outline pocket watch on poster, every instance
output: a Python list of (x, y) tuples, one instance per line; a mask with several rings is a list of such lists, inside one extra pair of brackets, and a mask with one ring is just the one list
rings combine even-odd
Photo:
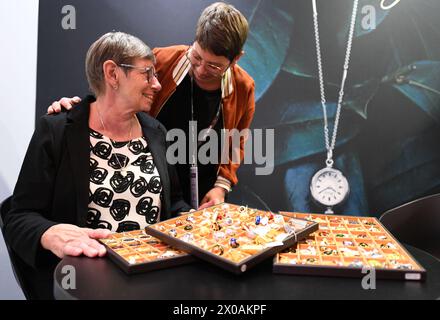
[(328, 207), (326, 213), (333, 213), (331, 207), (335, 206), (343, 202), (348, 196), (350, 190), (348, 182), (344, 175), (338, 170), (330, 167), (326, 167), (317, 172), (313, 177), (310, 185), (310, 189), (312, 197), (319, 203), (324, 206)]
[(324, 123), (324, 138), (327, 154), (326, 167), (318, 171), (313, 177), (310, 186), (311, 195), (317, 202), (327, 207), (326, 214), (333, 214), (332, 207), (341, 203), (349, 196), (349, 185), (347, 180), (344, 176), (341, 171), (333, 168), (333, 151), (335, 148), (338, 129), (344, 95), (344, 89), (347, 78), (353, 40), (358, 8), (359, 0), (354, 0), (349, 29), (345, 58), (341, 83), (338, 98), (332, 136), (330, 138), (329, 126), (327, 114), (327, 106), (325, 94), (325, 83), (323, 73), (320, 42), (317, 1), (312, 0), (314, 27), (318, 70), (321, 100)]

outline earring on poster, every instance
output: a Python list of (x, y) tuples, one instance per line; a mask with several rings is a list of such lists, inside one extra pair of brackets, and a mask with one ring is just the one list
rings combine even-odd
[(398, 4), (401, 0), (394, 0), (392, 3), (388, 4), (384, 4), (388, 1), (386, 0), (381, 0), (380, 7), (381, 5), (381, 9), (386, 10), (388, 10), (392, 8)]

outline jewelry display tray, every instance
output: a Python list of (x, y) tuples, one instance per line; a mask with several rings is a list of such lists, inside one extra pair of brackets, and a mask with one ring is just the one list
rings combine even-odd
[[(241, 274), (266, 259), (273, 256), (278, 252), (292, 246), (299, 240), (318, 229), (318, 224), (304, 219), (294, 219), (281, 215), (226, 203), (222, 203), (212, 207), (197, 211), (152, 225), (144, 228), (147, 233), (175, 247), (192, 255), (236, 274)], [(283, 226), (279, 231), (274, 231), (276, 227), (275, 220)], [(294, 233), (282, 233), (286, 228), (291, 231), (293, 227)], [(257, 237), (253, 239), (249, 237), (249, 233)], [(269, 231), (263, 235), (262, 230)], [(276, 241), (267, 241), (271, 239), (279, 239)], [(259, 218), (262, 224), (256, 223)], [(224, 237), (219, 237), (222, 232)]]
[(98, 240), (107, 248), (107, 257), (127, 274), (134, 274), (186, 264), (190, 263), (196, 260), (193, 256), (171, 247), (167, 244), (147, 234), (142, 230), (129, 231), (131, 232), (115, 233), (111, 234), (108, 238)]
[(283, 274), (346, 277), (363, 277), (374, 268), (376, 279), (388, 279), (422, 281), (426, 280), (426, 271), (376, 218), (368, 217), (345, 216), (314, 214), (281, 212), (291, 217), (306, 219), (319, 223), (319, 231), (312, 234), (292, 247), (279, 253), (274, 257), (273, 272)]

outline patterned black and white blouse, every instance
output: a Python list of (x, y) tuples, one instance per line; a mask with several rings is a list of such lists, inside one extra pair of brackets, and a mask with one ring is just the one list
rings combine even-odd
[(118, 232), (136, 230), (159, 221), (161, 208), (162, 186), (161, 180), (146, 140), (144, 137), (125, 142), (116, 142), (90, 128), (90, 164), (89, 201), (87, 219), (87, 225), (91, 228), (105, 228)]

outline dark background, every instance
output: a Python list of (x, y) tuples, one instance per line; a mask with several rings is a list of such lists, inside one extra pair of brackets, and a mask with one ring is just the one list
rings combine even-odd
[[(360, 0), (360, 6), (373, 5), (377, 10), (377, 29), (367, 31), (362, 29), (358, 20), (335, 157), (336, 165), (349, 179), (351, 190), (349, 201), (336, 209), (337, 213), (357, 215), (379, 215), (386, 210), (425, 195), (440, 191), (440, 149), (437, 144), (440, 133), (440, 23), (440, 0), (402, 1), (391, 10), (386, 12), (380, 9), (376, 0)], [(256, 82), (257, 106), (253, 128), (275, 128), (275, 170), (271, 176), (255, 176), (254, 165), (243, 165), (239, 171), (240, 181), (228, 201), (247, 204), (254, 207), (309, 212), (323, 212), (322, 208), (315, 205), (309, 195), (309, 183), (313, 174), (324, 165), (325, 155), (322, 129), (323, 123), (316, 69), (311, 0), (289, 0), (267, 1), (236, 0), (230, 2), (248, 17), (252, 30), (245, 48), (246, 54), (239, 63), (253, 76)], [(152, 47), (176, 44), (189, 44), (193, 41), (196, 23), (202, 9), (214, 1), (190, 0), (89, 0), (72, 0), (66, 1), (40, 0), (39, 20), (37, 95), (36, 118), (45, 113), (48, 105), (64, 96), (85, 95), (88, 91), (84, 70), (85, 55), (90, 44), (103, 34), (113, 30), (122, 31), (136, 35)], [(334, 113), (343, 62), (352, 0), (318, 0), (322, 50), (327, 98), (330, 118)], [(76, 30), (65, 30), (61, 27), (62, 9), (66, 5), (73, 5), (76, 10)], [(398, 83), (394, 80), (401, 76), (408, 82)], [(416, 71), (408, 67), (416, 65)]]
[[(38, 66), (37, 85), (37, 118), (45, 113), (48, 105), (63, 96), (83, 95), (88, 92), (87, 80), (85, 76), (84, 65), (85, 56), (89, 46), (103, 34), (110, 31), (122, 31), (135, 35), (147, 43), (151, 48), (176, 44), (189, 44), (193, 41), (198, 17), (204, 8), (213, 2), (204, 0), (150, 0), (146, 1), (138, 0), (91, 0), (87, 1), (77, 0), (56, 1), (52, 0), (41, 0), (39, 10)], [(61, 25), (61, 20), (65, 15), (60, 12), (65, 5), (73, 5), (76, 10), (76, 30), (64, 30)], [(254, 1), (238, 1), (237, 6), (244, 13), (249, 12), (247, 4)]]

